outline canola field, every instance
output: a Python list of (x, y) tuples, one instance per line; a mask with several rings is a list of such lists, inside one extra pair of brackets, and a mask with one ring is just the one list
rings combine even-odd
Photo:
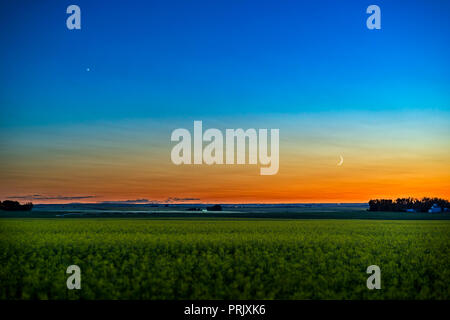
[[(0, 220), (0, 299), (450, 299), (450, 221), (284, 220), (252, 219), (81, 219), (69, 219), (6, 218)], [(81, 290), (68, 290), (66, 268), (71, 265), (78, 265), (81, 270)], [(369, 275), (365, 271), (372, 264), (381, 268), (381, 290), (369, 290), (365, 284)]]

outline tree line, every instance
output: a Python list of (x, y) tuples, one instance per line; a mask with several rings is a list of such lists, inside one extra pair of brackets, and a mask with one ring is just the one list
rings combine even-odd
[(411, 198), (399, 198), (395, 200), (387, 199), (375, 199), (369, 201), (369, 211), (405, 211), (409, 209), (412, 209), (417, 212), (427, 212), (435, 204), (441, 208), (443, 212), (445, 208), (450, 209), (450, 203), (448, 200), (439, 198), (429, 198), (425, 197), (421, 199)]
[(0, 201), (0, 210), (9, 211), (28, 211), (32, 209), (33, 208), (33, 204), (30, 202), (23, 205), (16, 201), (6, 200), (4, 202)]

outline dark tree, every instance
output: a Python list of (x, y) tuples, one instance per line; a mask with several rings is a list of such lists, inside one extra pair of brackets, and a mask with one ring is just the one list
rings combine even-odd
[(442, 210), (446, 209), (450, 209), (450, 202), (447, 200), (439, 198), (429, 198), (425, 197), (420, 200), (413, 198), (399, 198), (394, 201), (389, 199), (375, 199), (369, 201), (369, 211), (405, 211), (409, 209), (412, 209), (418, 212), (427, 212), (436, 203)]
[(31, 202), (22, 205), (18, 202), (16, 201), (6, 200), (2, 202), (0, 202), (0, 210), (9, 211), (28, 211), (32, 209), (33, 205)]
[(222, 211), (222, 209), (221, 205), (214, 205), (210, 207), (207, 207), (207, 211)]

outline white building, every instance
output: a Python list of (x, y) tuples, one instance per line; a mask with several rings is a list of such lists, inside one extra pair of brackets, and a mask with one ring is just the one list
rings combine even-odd
[(437, 204), (433, 204), (433, 206), (427, 211), (430, 213), (437, 213), (442, 211), (442, 210)]

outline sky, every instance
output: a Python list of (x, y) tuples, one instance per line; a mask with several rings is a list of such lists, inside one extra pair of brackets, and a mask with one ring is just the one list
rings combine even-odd
[[(268, 202), (365, 202), (373, 198), (450, 196), (450, 58), (450, 1), (415, 1), (237, 1), (44, 1), (4, 0), (0, 5), (0, 198), (41, 203), (124, 201), (239, 203)], [(277, 175), (261, 176), (256, 165), (175, 166), (171, 161), (171, 132), (178, 127), (193, 130), (193, 120), (202, 120), (204, 128), (280, 128), (280, 166)], [(71, 3), (81, 7), (81, 30), (68, 30), (66, 9)], [(381, 8), (381, 30), (368, 30), (366, 8), (373, 3)]]

